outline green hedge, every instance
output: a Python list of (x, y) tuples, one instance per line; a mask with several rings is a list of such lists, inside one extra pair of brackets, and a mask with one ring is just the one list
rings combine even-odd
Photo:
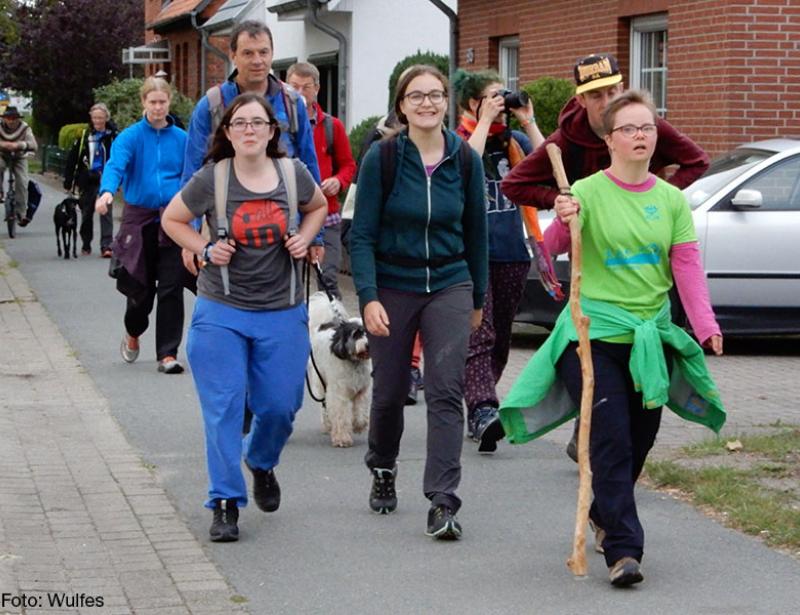
[(523, 88), (532, 98), (538, 126), (545, 137), (552, 133), (558, 127), (558, 116), (560, 111), (569, 99), (575, 94), (575, 84), (571, 80), (549, 77), (542, 77), (524, 85)]
[(61, 127), (58, 138), (58, 145), (61, 150), (69, 150), (72, 146), (75, 140), (79, 139), (82, 134), (88, 127), (88, 123), (79, 123), (75, 124), (68, 124)]
[(357, 159), (363, 142), (368, 132), (375, 127), (382, 116), (376, 115), (364, 119), (358, 124), (352, 128), (349, 134), (349, 140), (354, 159)]
[[(105, 103), (110, 111), (111, 117), (121, 131), (142, 118), (142, 106), (140, 101), (139, 90), (143, 83), (143, 79), (135, 78), (134, 79), (116, 80), (111, 83), (93, 90), (95, 101)], [(187, 127), (195, 103), (189, 98), (178, 92), (173, 91), (170, 108), (171, 113), (179, 117)]]

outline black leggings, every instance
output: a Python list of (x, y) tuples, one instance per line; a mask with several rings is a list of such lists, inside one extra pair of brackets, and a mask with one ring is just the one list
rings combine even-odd
[[(607, 565), (611, 566), (622, 557), (629, 556), (641, 561), (643, 553), (644, 533), (638, 515), (634, 498), (634, 485), (640, 474), (647, 456), (654, 443), (660, 425), (661, 409), (643, 409), (641, 394), (635, 391), (629, 368), (631, 345), (596, 341), (591, 342), (595, 382), (593, 404), (605, 398), (592, 412), (590, 451), (594, 498), (589, 515), (595, 523), (606, 531), (606, 537), (603, 544)], [(580, 405), (582, 378), (576, 343), (571, 343), (564, 352), (558, 364), (558, 373), (575, 404)]]

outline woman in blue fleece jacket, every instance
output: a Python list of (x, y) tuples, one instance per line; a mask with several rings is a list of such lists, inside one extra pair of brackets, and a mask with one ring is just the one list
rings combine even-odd
[(117, 286), (128, 297), (124, 320), (125, 331), (120, 348), (123, 359), (129, 363), (135, 362), (139, 353), (139, 338), (148, 327), (150, 314), (157, 296), (156, 329), (156, 354), (159, 372), (170, 374), (181, 373), (183, 368), (176, 358), (182, 336), (184, 315), (183, 298), (184, 271), (179, 247), (160, 230), (160, 213), (179, 189), (186, 142), (186, 132), (175, 126), (168, 114), (171, 97), (171, 86), (163, 79), (152, 77), (146, 79), (140, 91), (144, 114), (141, 120), (124, 130), (113, 143), (110, 158), (103, 174), (95, 209), (101, 215), (105, 214), (119, 186), (123, 186), (124, 206), (121, 226), (112, 246), (113, 254), (124, 270), (127, 284)]
[(439, 539), (458, 539), (462, 529), (454, 516), (462, 503), (455, 493), (460, 480), (460, 459), (463, 437), (463, 380), (470, 331), (480, 324), (488, 272), (487, 225), (482, 163), (478, 155), (455, 134), (441, 127), (447, 104), (447, 80), (434, 67), (418, 65), (407, 70), (399, 80), (394, 106), (400, 121), (408, 127), (397, 135), (389, 150), (395, 157), (395, 182), (384, 199), (382, 187), (381, 143), (374, 144), (362, 162), (351, 236), (351, 261), (355, 284), (368, 333), (373, 366), (373, 395), (370, 418), (369, 449), (364, 460), (374, 476), (369, 506), (375, 513), (388, 514), (398, 506), (395, 488), (396, 464), (403, 427), (403, 407), (409, 387), (409, 366), (415, 334), (422, 332), (426, 358), (425, 396), (428, 409), (427, 455), (423, 489), (431, 503), (426, 534)]

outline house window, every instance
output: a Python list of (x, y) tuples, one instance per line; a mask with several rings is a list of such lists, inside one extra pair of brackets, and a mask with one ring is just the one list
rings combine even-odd
[(631, 87), (645, 89), (651, 93), (659, 114), (665, 118), (667, 111), (666, 99), (667, 85), (667, 13), (657, 14), (634, 18), (631, 22), (631, 44), (630, 81)]
[(333, 51), (331, 52), (324, 52), (310, 55), (307, 60), (318, 68), (320, 75), (320, 90), (318, 96), (318, 100), (325, 111), (334, 116), (338, 116), (338, 107), (339, 103), (338, 96), (338, 80), (338, 52)]
[(499, 72), (505, 83), (507, 88), (513, 91), (517, 91), (519, 87), (519, 40), (517, 36), (498, 39), (498, 54)]

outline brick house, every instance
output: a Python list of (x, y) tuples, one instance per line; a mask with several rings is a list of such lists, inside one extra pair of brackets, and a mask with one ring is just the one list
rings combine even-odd
[(571, 79), (575, 58), (601, 51), (614, 53), (620, 62), (627, 86), (649, 88), (661, 113), (714, 156), (744, 142), (778, 136), (800, 136), (800, 4), (794, 0), (575, 0), (495, 0), (490, 3), (480, 0), (459, 0), (459, 65), (469, 69), (498, 67), (512, 88), (546, 75)]
[[(198, 28), (214, 15), (225, 0), (144, 0), (145, 22), (145, 46), (138, 49), (145, 64), (145, 75), (151, 75), (161, 70), (167, 73), (168, 80), (182, 93), (194, 99), (199, 98), (205, 91), (207, 84), (216, 83), (225, 78), (225, 57), (227, 53), (227, 40), (207, 36)], [(149, 55), (156, 61), (148, 62), (147, 50), (167, 50), (159, 56)]]

